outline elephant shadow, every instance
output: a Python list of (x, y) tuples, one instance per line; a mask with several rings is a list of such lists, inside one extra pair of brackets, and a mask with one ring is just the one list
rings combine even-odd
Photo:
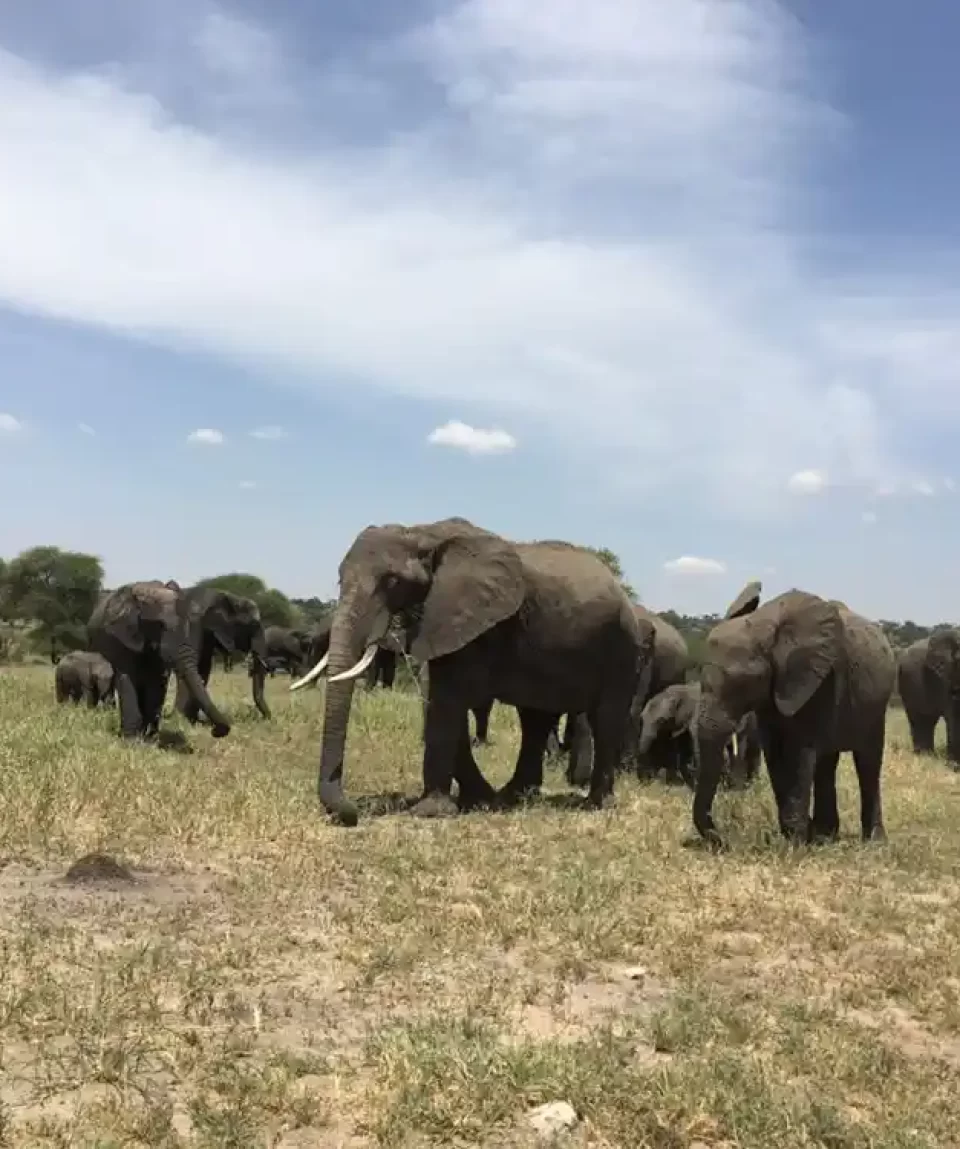
[[(358, 813), (363, 818), (379, 818), (407, 812), (421, 800), (423, 794), (411, 793), (395, 790), (388, 790), (358, 796), (357, 801)], [(493, 809), (487, 812), (498, 813), (514, 813), (525, 809), (574, 810), (582, 808), (584, 799), (582, 793), (575, 791), (544, 794), (532, 794), (516, 804)]]

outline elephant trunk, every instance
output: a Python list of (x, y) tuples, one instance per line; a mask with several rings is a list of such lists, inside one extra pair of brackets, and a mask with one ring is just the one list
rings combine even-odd
[(723, 773), (725, 750), (731, 735), (735, 729), (735, 722), (715, 705), (706, 705), (702, 698), (694, 716), (691, 728), (696, 774), (696, 785), (693, 806), (693, 819), (695, 827), (700, 836), (712, 845), (722, 846), (722, 842), (712, 817), (712, 805)]
[(389, 618), (388, 612), (373, 598), (355, 591), (348, 597), (340, 598), (331, 627), (327, 659), (328, 678), (324, 703), (324, 721), (318, 782), (318, 797), (326, 809), (345, 825), (355, 825), (358, 819), (357, 807), (344, 797), (342, 785), (344, 752), (355, 683), (355, 677), (336, 682), (331, 680), (355, 667), (369, 644), (385, 633)]
[(197, 666), (197, 655), (188, 635), (180, 639), (175, 658), (175, 666), (178, 678), (180, 678), (195, 701), (208, 717), (212, 725), (213, 737), (222, 737), (228, 734), (231, 728), (230, 722), (213, 702), (208, 693)]
[(254, 704), (262, 716), (266, 719), (270, 719), (272, 715), (264, 695), (264, 688), (266, 673), (266, 645), (265, 638), (262, 629), (252, 637), (250, 648), (250, 674)]

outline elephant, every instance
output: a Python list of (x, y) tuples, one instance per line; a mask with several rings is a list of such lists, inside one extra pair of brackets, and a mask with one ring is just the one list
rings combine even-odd
[[(257, 605), (253, 600), (215, 587), (199, 586), (182, 591), (182, 604), (189, 622), (189, 634), (193, 645), (198, 673), (204, 685), (208, 684), (215, 652), (222, 652), (228, 655), (248, 654), (253, 701), (263, 718), (270, 719), (271, 713), (264, 696), (264, 686), (267, 669), (266, 659), (267, 649), (265, 633)], [(186, 681), (178, 674), (175, 707), (190, 723), (197, 723), (201, 709)]]
[[(701, 690), (698, 681), (679, 684), (672, 684), (648, 699), (642, 711), (642, 725), (638, 748), (640, 755), (649, 760), (654, 749), (659, 747), (661, 760), (666, 761), (667, 781), (683, 780), (692, 789), (695, 785), (693, 732)], [(739, 787), (752, 783), (759, 770), (761, 751), (756, 715), (751, 710), (741, 718), (724, 749), (724, 766), (721, 782), (728, 786)]]
[[(364, 676), (367, 689), (373, 689), (379, 684), (388, 689), (392, 689), (395, 679), (398, 656), (406, 656), (409, 649), (409, 642), (404, 634), (391, 629), (380, 641), (375, 656), (366, 670)], [(291, 634), (303, 634), (304, 659), (297, 672), (302, 673), (324, 656), (329, 649), (330, 633), (332, 619), (328, 615), (309, 632), (292, 631)]]
[(102, 596), (92, 613), (87, 627), (91, 648), (106, 658), (114, 670), (120, 713), (120, 733), (123, 738), (152, 737), (157, 735), (170, 672), (175, 670), (197, 705), (211, 720), (213, 737), (223, 737), (231, 731), (230, 722), (210, 698), (198, 669), (196, 643), (192, 634), (192, 620), (179, 585), (174, 581), (149, 580), (125, 584)]
[[(442, 816), (487, 805), (511, 804), (541, 784), (545, 744), (556, 715), (571, 710), (587, 713), (596, 746), (587, 805), (599, 809), (613, 795), (615, 773), (638, 675), (648, 675), (653, 652), (653, 625), (641, 626), (619, 581), (593, 553), (564, 542), (515, 543), (459, 517), (426, 524), (369, 526), (358, 534), (339, 565), (339, 591), (328, 654), (294, 689), (329, 667), (317, 795), (327, 810), (343, 824), (356, 825), (358, 808), (343, 795), (343, 760), (354, 682), (370, 664), (393, 617), (422, 608), (411, 653), (420, 662), (431, 662), (423, 760), (423, 794), (411, 811), (418, 817)], [(498, 794), (479, 771), (470, 748), (468, 710), (493, 698), (517, 707), (525, 735), (513, 777)], [(452, 781), (458, 782), (458, 804), (451, 797)]]
[(94, 708), (100, 703), (111, 706), (115, 700), (114, 670), (110, 663), (101, 655), (95, 652), (74, 650), (67, 653), (60, 658), (55, 668), (55, 691), (57, 703), (63, 703), (69, 699), (77, 703), (85, 696), (89, 708)]
[[(654, 633), (654, 651), (651, 672), (632, 701), (630, 718), (621, 766), (633, 759), (639, 777), (652, 777), (662, 769), (670, 773), (675, 767), (672, 750), (669, 744), (656, 740), (649, 741), (642, 752), (642, 714), (647, 701), (669, 686), (684, 684), (690, 664), (689, 652), (685, 639), (673, 625), (641, 605), (635, 603), (633, 610), (642, 625), (652, 625)], [(559, 739), (559, 718), (553, 732), (560, 751), (568, 753), (567, 780), (574, 785), (584, 785), (591, 770), (588, 747), (589, 731), (583, 723), (578, 728), (577, 715), (568, 713), (563, 739)], [(576, 738), (578, 754), (570, 754)]]
[(301, 674), (313, 663), (309, 661), (312, 647), (312, 634), (301, 629), (277, 626), (267, 626), (264, 631), (265, 657), (268, 669), (271, 674), (277, 669), (285, 669), (291, 676)]
[[(697, 775), (692, 819), (700, 837), (717, 846), (723, 846), (712, 817), (712, 804), (722, 771), (724, 747), (743, 715), (754, 710), (783, 836), (793, 841), (835, 838), (840, 834), (835, 781), (839, 754), (851, 750), (859, 781), (862, 839), (884, 839), (881, 781), (887, 708), (895, 677), (895, 657), (881, 626), (851, 611), (844, 603), (793, 588), (760, 606), (761, 582), (749, 583), (707, 637), (694, 735)], [(811, 787), (813, 791), (813, 813), (810, 817)]]
[(908, 719), (914, 752), (918, 754), (932, 754), (934, 750), (934, 731), (941, 717), (945, 720), (947, 740), (947, 760), (954, 764), (954, 769), (960, 769), (960, 628), (936, 630), (927, 638), (916, 641), (900, 654), (897, 670), (897, 687)]

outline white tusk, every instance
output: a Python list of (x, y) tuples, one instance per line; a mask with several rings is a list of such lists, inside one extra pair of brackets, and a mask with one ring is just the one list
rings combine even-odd
[(368, 645), (361, 659), (350, 669), (328, 679), (328, 683), (352, 680), (360, 676), (366, 669), (372, 661), (376, 654), (378, 649), (378, 644), (375, 642)]
[(738, 737), (736, 732), (734, 732), (731, 738), (732, 744), (732, 753), (735, 760), (737, 759), (739, 746), (738, 745)]
[(291, 684), (289, 689), (292, 692), (308, 685), (321, 675), (326, 668), (329, 657), (328, 651), (315, 666), (303, 677)]

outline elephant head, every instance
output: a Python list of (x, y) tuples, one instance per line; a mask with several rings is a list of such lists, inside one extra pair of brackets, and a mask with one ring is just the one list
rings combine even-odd
[(709, 633), (701, 675), (701, 696), (695, 719), (694, 741), (698, 778), (693, 817), (697, 830), (707, 840), (718, 841), (710, 810), (723, 769), (724, 749), (746, 713), (772, 709), (783, 719), (796, 720), (844, 656), (844, 633), (839, 604), (795, 589), (759, 606), (760, 582), (749, 584), (728, 610), (725, 619)]
[(960, 695), (960, 630), (949, 628), (935, 631), (930, 635), (924, 669), (925, 676), (936, 685), (932, 693), (946, 704), (948, 697)]
[(668, 686), (648, 700), (642, 710), (640, 718), (641, 731), (638, 749), (641, 755), (647, 756), (656, 742), (662, 738), (675, 738), (690, 730), (693, 724), (700, 698), (700, 687), (698, 683), (685, 683)]
[(231, 724), (210, 698), (198, 670), (197, 655), (191, 636), (190, 620), (182, 591), (175, 581), (152, 580), (127, 584), (102, 597), (93, 612), (89, 625), (92, 646), (118, 669), (131, 658), (158, 656), (168, 669), (173, 669), (195, 703), (211, 719), (213, 736), (222, 737), (229, 733)]
[[(264, 697), (264, 684), (267, 670), (265, 634), (258, 607), (253, 600), (215, 587), (195, 587), (183, 593), (188, 638), (203, 681), (208, 681), (215, 648), (228, 655), (250, 654), (250, 673), (254, 703), (263, 717), (270, 718), (271, 714)], [(178, 689), (176, 707), (192, 722), (198, 717), (198, 709), (190, 691), (182, 688)]]
[(339, 566), (339, 599), (332, 619), (328, 652), (309, 674), (291, 686), (292, 691), (308, 684), (326, 668), (328, 673), (318, 792), (325, 807), (349, 824), (356, 822), (356, 808), (344, 798), (342, 787), (343, 758), (355, 680), (367, 669), (395, 616), (410, 617), (420, 609), (420, 618), (410, 654), (422, 663), (454, 653), (518, 611), (525, 591), (520, 557), (511, 543), (458, 517), (426, 525), (407, 527), (395, 524), (367, 527), (356, 538)]

